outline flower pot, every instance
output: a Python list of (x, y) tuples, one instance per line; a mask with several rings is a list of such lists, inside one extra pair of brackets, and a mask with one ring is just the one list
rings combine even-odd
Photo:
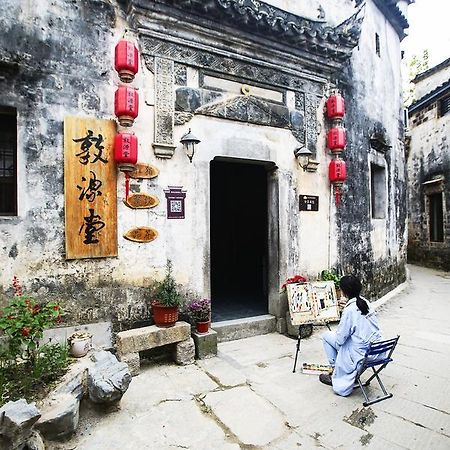
[(199, 333), (207, 333), (209, 329), (210, 322), (208, 321), (204, 322), (196, 322), (196, 331)]
[(166, 328), (164, 327), (169, 327), (174, 326), (178, 318), (178, 307), (169, 307), (161, 305), (157, 302), (152, 302), (152, 313), (154, 321), (156, 326)]
[(71, 355), (77, 358), (85, 356), (92, 347), (92, 337), (90, 336), (85, 336), (87, 337), (73, 338), (70, 341), (70, 351)]

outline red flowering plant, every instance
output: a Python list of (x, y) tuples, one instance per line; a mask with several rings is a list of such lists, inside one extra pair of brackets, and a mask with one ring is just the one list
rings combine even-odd
[(281, 287), (281, 292), (285, 292), (286, 290), (286, 286), (289, 284), (298, 283), (302, 284), (307, 282), (307, 278), (304, 277), (300, 275), (296, 275), (292, 277), (287, 279), (283, 285)]
[(43, 336), (43, 331), (52, 325), (61, 322), (61, 306), (56, 302), (50, 302), (43, 304), (36, 302), (33, 298), (23, 295), (21, 286), (16, 276), (13, 277), (13, 285), (15, 294), (9, 303), (0, 313), (0, 328), (8, 339), (8, 355), (15, 360), (18, 358), (34, 363), (39, 345), (39, 341)]

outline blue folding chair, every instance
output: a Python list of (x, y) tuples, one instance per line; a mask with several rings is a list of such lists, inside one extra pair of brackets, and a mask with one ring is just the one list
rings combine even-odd
[[(400, 336), (397, 336), (396, 338), (375, 342), (370, 345), (358, 370), (355, 380), (361, 389), (365, 399), (364, 406), (368, 406), (386, 399), (390, 398), (394, 395), (387, 392), (380, 378), (379, 373), (393, 360), (391, 356), (398, 342)], [(366, 388), (374, 378), (376, 378), (384, 395), (378, 397), (374, 399), (370, 400)], [(374, 373), (364, 383), (361, 381), (361, 377), (365, 371), (371, 367)]]

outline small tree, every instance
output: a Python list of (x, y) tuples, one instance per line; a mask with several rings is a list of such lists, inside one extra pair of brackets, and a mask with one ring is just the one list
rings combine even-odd
[(404, 90), (404, 105), (407, 107), (411, 105), (415, 99), (415, 86), (412, 80), (418, 75), (424, 72), (429, 69), (429, 53), (428, 49), (423, 50), (422, 56), (412, 55), (407, 64), (407, 85)]
[(182, 297), (178, 290), (175, 280), (172, 275), (172, 264), (171, 260), (167, 260), (166, 267), (166, 273), (164, 278), (161, 282), (157, 282), (151, 290), (152, 291), (153, 301), (157, 301), (161, 306), (165, 306), (170, 307), (180, 306), (182, 301)]

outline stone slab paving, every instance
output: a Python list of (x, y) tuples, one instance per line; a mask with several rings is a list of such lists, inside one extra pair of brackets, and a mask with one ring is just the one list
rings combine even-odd
[(84, 404), (77, 433), (69, 442), (50, 444), (48, 450), (116, 450), (138, 449), (249, 450), (286, 450), (304, 448), (388, 450), (405, 449), (450, 449), (450, 325), (450, 274), (411, 266), (412, 279), (407, 288), (379, 308), (379, 315), (385, 338), (401, 334), (399, 344), (394, 355), (394, 362), (387, 367), (383, 379), (393, 398), (366, 408), (362, 406), (363, 397), (358, 389), (347, 399), (334, 395), (330, 388), (318, 382), (317, 376), (302, 374), (300, 370), (302, 362), (325, 362), (320, 336), (324, 328), (316, 326), (313, 336), (303, 341), (296, 374), (292, 373), (296, 340), (275, 333), (219, 344), (218, 357), (197, 361), (195, 365), (179, 367), (172, 363), (143, 367), (142, 373), (134, 378), (121, 403), (121, 410), (106, 415)]

